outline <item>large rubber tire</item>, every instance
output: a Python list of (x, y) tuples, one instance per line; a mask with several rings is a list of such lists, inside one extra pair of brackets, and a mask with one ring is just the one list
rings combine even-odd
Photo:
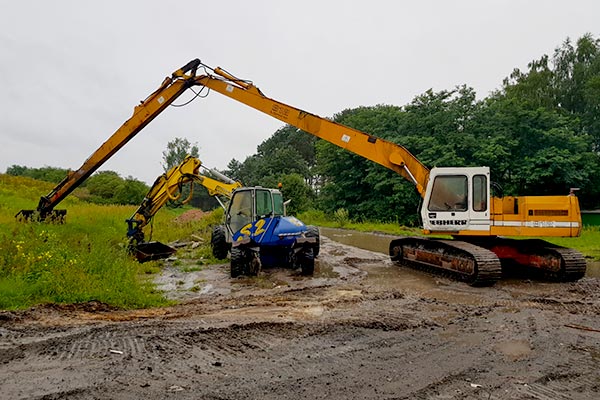
[(244, 274), (247, 268), (247, 263), (248, 265), (246, 250), (241, 248), (231, 248), (230, 270), (230, 274), (233, 279), (239, 276)]
[(297, 254), (299, 264), (301, 269), (302, 275), (307, 276), (312, 276), (314, 273), (314, 268), (315, 264), (313, 248), (307, 248)]
[(258, 276), (261, 270), (262, 266), (261, 261), (259, 255), (256, 251), (248, 250), (247, 261), (248, 259), (246, 273), (249, 276)]
[(256, 276), (260, 273), (262, 265), (258, 253), (249, 249), (242, 247), (235, 247), (231, 249), (230, 270), (230, 274), (233, 279), (241, 275)]
[(313, 248), (313, 256), (316, 257), (319, 255), (320, 249), (320, 233), (318, 227), (312, 225), (308, 225), (310, 226), (307, 226), (307, 231), (306, 236), (309, 237), (315, 237), (316, 239), (316, 243)]
[(215, 258), (220, 259), (226, 259), (227, 255), (230, 250), (230, 245), (228, 242), (227, 244), (225, 227), (222, 225), (214, 227), (211, 236), (211, 243), (212, 253)]

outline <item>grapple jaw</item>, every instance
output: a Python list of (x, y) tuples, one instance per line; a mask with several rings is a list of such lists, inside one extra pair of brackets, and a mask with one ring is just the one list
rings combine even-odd
[(57, 223), (61, 224), (65, 222), (67, 210), (51, 210), (47, 211), (33, 210), (21, 210), (14, 216), (18, 221), (25, 222), (42, 222)]
[(172, 255), (177, 251), (172, 247), (157, 241), (153, 241), (151, 242), (143, 242), (131, 245), (129, 249), (131, 253), (135, 256), (137, 260), (141, 263), (153, 260), (165, 259)]

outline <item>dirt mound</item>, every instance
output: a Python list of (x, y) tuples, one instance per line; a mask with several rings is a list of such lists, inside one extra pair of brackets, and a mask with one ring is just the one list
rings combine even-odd
[(206, 212), (199, 209), (193, 209), (185, 212), (174, 219), (175, 223), (184, 223), (201, 220), (205, 216), (209, 214), (209, 212)]

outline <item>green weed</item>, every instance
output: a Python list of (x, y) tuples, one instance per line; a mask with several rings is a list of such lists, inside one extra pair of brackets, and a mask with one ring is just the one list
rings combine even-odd
[[(27, 178), (0, 174), (0, 309), (18, 309), (44, 303), (80, 303), (94, 300), (122, 308), (142, 308), (170, 304), (155, 288), (150, 279), (152, 275), (160, 271), (162, 262), (152, 262), (140, 264), (127, 254), (126, 225), (125, 221), (135, 210), (135, 206), (96, 205), (83, 202), (70, 195), (59, 207), (68, 209), (67, 219), (65, 224), (53, 224), (37, 222), (22, 223), (15, 220), (14, 216), (20, 209), (35, 209), (39, 196), (52, 190), (52, 185)], [(171, 210), (164, 208), (156, 215), (154, 223), (157, 239), (166, 242), (191, 236), (197, 228), (197, 222), (179, 224), (173, 221), (183, 210)]]
[(333, 217), (339, 227), (345, 227), (349, 222), (350, 221), (349, 214), (348, 210), (344, 208), (338, 208), (334, 213)]

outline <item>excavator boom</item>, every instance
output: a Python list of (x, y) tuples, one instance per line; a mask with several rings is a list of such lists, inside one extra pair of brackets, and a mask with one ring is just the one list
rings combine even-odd
[[(135, 108), (132, 116), (118, 129), (90, 156), (78, 170), (72, 172), (49, 193), (41, 198), (36, 210), (21, 210), (16, 218), (27, 219), (37, 218), (42, 220), (57, 218), (63, 219), (66, 211), (54, 209), (59, 203), (166, 108), (185, 91), (192, 86), (202, 86), (211, 89), (269, 115), (395, 171), (415, 185), (419, 193), (423, 196), (428, 177), (429, 170), (404, 147), (336, 123), (264, 96), (259, 89), (248, 82), (236, 78), (220, 68), (212, 69), (201, 63), (199, 59), (195, 59), (166, 78), (158, 89), (150, 95)], [(195, 75), (200, 66), (208, 73), (202, 75)], [(216, 76), (207, 72), (212, 70)]]
[(214, 68), (214, 72), (217, 76), (208, 74), (196, 77), (193, 83), (209, 88), (246, 105), (329, 142), (383, 166), (396, 172), (414, 184), (418, 192), (423, 196), (429, 173), (429, 169), (421, 163), (418, 159), (402, 146), (337, 123), (267, 97), (256, 87), (249, 82), (240, 80), (220, 68)]

